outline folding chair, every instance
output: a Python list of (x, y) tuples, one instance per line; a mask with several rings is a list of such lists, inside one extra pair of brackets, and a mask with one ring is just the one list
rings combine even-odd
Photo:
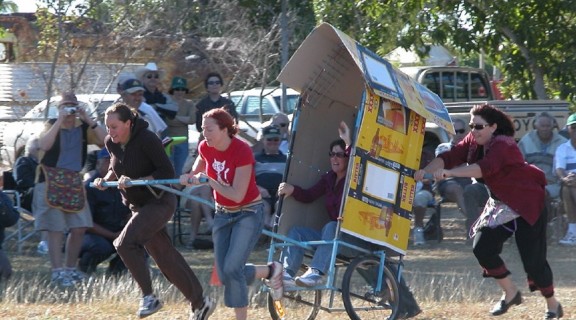
[(21, 194), (16, 190), (16, 185), (11, 171), (3, 171), (4, 185), (3, 193), (11, 197), (14, 205), (14, 209), (20, 213), (20, 218), (14, 226), (7, 229), (12, 230), (6, 235), (5, 241), (14, 238), (16, 239), (18, 253), (21, 253), (24, 242), (35, 234), (34, 225), (34, 218), (31, 212), (21, 207)]

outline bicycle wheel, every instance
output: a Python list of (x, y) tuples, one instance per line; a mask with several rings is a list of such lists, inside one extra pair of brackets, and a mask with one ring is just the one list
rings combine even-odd
[(369, 319), (395, 319), (398, 313), (399, 296), (398, 287), (394, 273), (390, 271), (389, 267), (385, 265), (382, 283), (382, 289), (378, 291), (375, 289), (378, 278), (378, 272), (380, 265), (380, 260), (373, 257), (360, 257), (353, 260), (346, 269), (343, 279), (342, 288), (342, 297), (345, 309), (352, 320)]
[(272, 298), (270, 294), (268, 294), (268, 309), (272, 319), (275, 320), (291, 319), (314, 320), (320, 310), (321, 302), (321, 290), (300, 290), (298, 291), (293, 291), (285, 292), (282, 300), (281, 300), (284, 311), (284, 316), (277, 311)]

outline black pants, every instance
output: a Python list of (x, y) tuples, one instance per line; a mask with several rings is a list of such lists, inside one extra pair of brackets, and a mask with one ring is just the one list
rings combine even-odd
[[(493, 277), (497, 279), (502, 279), (509, 275), (510, 271), (506, 267), (504, 262), (500, 257), (505, 241), (513, 235), (515, 236), (516, 243), (528, 280), (529, 287), (531, 291), (540, 290), (544, 297), (550, 297), (554, 295), (553, 276), (551, 269), (547, 261), (546, 226), (546, 213), (543, 212), (535, 224), (531, 226), (521, 217), (516, 219), (516, 231), (514, 233), (501, 226), (493, 229), (488, 227), (483, 228), (475, 237), (473, 252), (482, 268), (484, 277)], [(507, 229), (514, 228), (514, 220), (506, 224)]]

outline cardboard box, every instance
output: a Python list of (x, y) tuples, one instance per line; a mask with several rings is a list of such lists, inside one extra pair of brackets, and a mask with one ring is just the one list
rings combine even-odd
[[(305, 188), (312, 186), (330, 169), (329, 144), (338, 138), (338, 126), (341, 121), (345, 121), (353, 132), (354, 146), (349, 164), (341, 215), (342, 219), (341, 231), (375, 244), (384, 246), (404, 255), (406, 251), (410, 226), (410, 216), (415, 189), (415, 183), (412, 177), (419, 166), (426, 119), (433, 121), (450, 132), (454, 132), (448, 113), (439, 97), (398, 70), (389, 63), (329, 24), (322, 24), (312, 31), (292, 57), (278, 77), (279, 81), (300, 92), (302, 97), (302, 106), (294, 116), (291, 159), (288, 168), (287, 182)], [(283, 203), (279, 232), (285, 235), (291, 226), (302, 225), (320, 229), (328, 220), (323, 201), (316, 201), (312, 204), (299, 203), (289, 197)]]

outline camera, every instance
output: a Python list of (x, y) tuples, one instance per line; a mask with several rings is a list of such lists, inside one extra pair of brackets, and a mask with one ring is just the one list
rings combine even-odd
[(69, 115), (72, 115), (76, 113), (78, 108), (76, 107), (64, 107), (64, 111)]

